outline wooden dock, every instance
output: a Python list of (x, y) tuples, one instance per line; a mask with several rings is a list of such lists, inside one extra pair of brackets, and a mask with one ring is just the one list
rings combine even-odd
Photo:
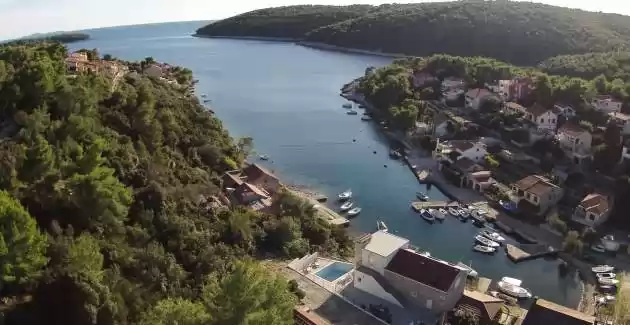
[(413, 201), (411, 204), (412, 209), (416, 210), (414, 211), (419, 211), (423, 209), (427, 209), (431, 208), (436, 209), (442, 208), (453, 207), (458, 206), (458, 202), (453, 201), (449, 202), (443, 201)]
[(342, 216), (336, 212), (317, 201), (316, 197), (295, 189), (288, 188), (292, 193), (312, 203), (316, 209), (319, 217), (327, 221), (329, 224), (341, 226), (347, 226), (350, 224), (350, 220)]
[(558, 252), (553, 248), (549, 246), (537, 244), (523, 245), (520, 247), (514, 246), (516, 245), (507, 244), (505, 249), (508, 257), (515, 263), (547, 256), (557, 256)]

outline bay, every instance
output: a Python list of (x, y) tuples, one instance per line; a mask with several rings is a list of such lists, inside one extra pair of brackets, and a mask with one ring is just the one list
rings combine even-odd
[(88, 30), (91, 40), (71, 44), (71, 49), (98, 48), (101, 54), (110, 54), (125, 60), (140, 60), (150, 56), (159, 61), (184, 66), (192, 70), (198, 81), (197, 92), (208, 96), (212, 108), (233, 136), (252, 136), (258, 152), (269, 155), (271, 159), (263, 163), (281, 177), (284, 182), (307, 185), (332, 197), (349, 187), (353, 190), (356, 204), (364, 209), (352, 222), (350, 230), (354, 232), (371, 232), (375, 230), (377, 220), (385, 220), (391, 232), (410, 239), (415, 245), (437, 257), (469, 264), (483, 276), (497, 280), (504, 276), (519, 278), (537, 296), (571, 307), (578, 305), (581, 286), (575, 274), (562, 278), (558, 274), (558, 261), (539, 260), (513, 264), (501, 253), (491, 256), (474, 253), (471, 248), (477, 229), (469, 223), (464, 224), (450, 217), (442, 224), (428, 224), (408, 208), (417, 191), (425, 191), (434, 199), (444, 199), (436, 187), (428, 191), (416, 181), (406, 166), (388, 158), (388, 143), (371, 123), (361, 121), (358, 116), (348, 116), (341, 106), (345, 102), (338, 94), (342, 85), (362, 74), (367, 67), (387, 65), (392, 60), (381, 57), (323, 51), (286, 43), (221, 39), (196, 38), (189, 35), (207, 22), (179, 22)]

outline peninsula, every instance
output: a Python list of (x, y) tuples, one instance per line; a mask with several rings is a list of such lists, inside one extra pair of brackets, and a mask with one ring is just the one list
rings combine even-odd
[(64, 44), (82, 41), (90, 39), (90, 35), (85, 33), (77, 32), (56, 32), (58, 33), (36, 34), (32, 35), (19, 39), (19, 41), (31, 41), (35, 42), (46, 41), (52, 41), (59, 42)]
[(484, 1), (478, 2), (458, 1), (452, 2), (405, 4), (392, 4), (377, 6), (291, 6), (257, 10), (212, 23), (197, 30), (197, 36), (218, 37), (256, 37), (274, 39), (279, 38), (375, 52), (396, 53), (418, 56), (439, 53), (463, 56), (485, 56), (520, 65), (534, 65), (551, 57), (561, 55), (611, 51), (627, 47), (630, 43), (630, 17), (613, 14), (598, 13), (534, 3), (514, 1)]

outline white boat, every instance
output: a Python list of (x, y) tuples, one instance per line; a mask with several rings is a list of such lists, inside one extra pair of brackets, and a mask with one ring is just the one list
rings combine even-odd
[(342, 105), (342, 107), (348, 109), (352, 108), (352, 104), (350, 103), (346, 103)]
[(458, 211), (459, 217), (463, 219), (467, 219), (470, 215), (467, 211), (463, 209), (459, 209)]
[(593, 251), (601, 253), (605, 253), (606, 251), (604, 246), (599, 244), (589, 247), (593, 250)]
[(448, 210), (449, 214), (450, 214), (455, 217), (459, 217), (459, 212), (455, 209), (451, 207), (449, 207)]
[(476, 235), (475, 238), (476, 241), (486, 246), (492, 247), (496, 248), (500, 246), (500, 244), (480, 235)]
[(431, 222), (435, 221), (435, 217), (429, 213), (428, 212), (427, 210), (423, 209), (420, 210), (420, 215), (426, 220), (430, 222)]
[(342, 210), (340, 211), (345, 211), (351, 209), (353, 205), (353, 202), (349, 201), (341, 205), (340, 209)]
[(598, 280), (599, 284), (606, 285), (617, 285), (619, 282), (620, 281), (616, 279), (602, 278), (598, 278)]
[(259, 159), (262, 160), (269, 160), (269, 156), (265, 154), (261, 154), (260, 156), (259, 154)]
[(428, 209), (428, 212), (436, 219), (440, 220), (444, 220), (445, 218), (445, 216), (441, 214), (438, 210), (432, 209)]
[(597, 273), (596, 275), (598, 279), (614, 279), (616, 278), (616, 274), (611, 272), (607, 273)]
[(594, 273), (606, 273), (614, 271), (614, 267), (613, 266), (605, 265), (598, 265), (600, 266), (596, 266), (591, 269)]
[(358, 113), (358, 112), (354, 110), (350, 110), (345, 114), (350, 115), (357, 115)]
[(386, 224), (382, 221), (377, 221), (377, 229), (381, 231), (388, 232), (388, 228)]
[(426, 193), (420, 192), (416, 192), (416, 196), (419, 200), (424, 201), (428, 201), (429, 199), (428, 195), (424, 194)]
[(446, 210), (447, 209), (441, 208), (437, 210), (439, 211), (439, 213), (443, 215), (445, 218), (446, 216), (447, 215), (450, 213)]
[(496, 252), (496, 248), (483, 245), (474, 245), (473, 248), (476, 251), (488, 254), (494, 253)]
[(520, 286), (523, 281), (516, 279), (507, 277), (503, 277), (497, 284), (500, 291), (510, 296), (523, 299), (527, 299), (533, 297), (530, 291)]
[(371, 121), (372, 119), (371, 117), (367, 115), (363, 115), (361, 118), (362, 121)]
[(487, 229), (480, 231), (480, 235), (481, 235), (493, 241), (500, 243), (504, 242), (506, 239), (498, 233), (496, 232), (491, 231)]
[(458, 262), (456, 266), (460, 268), (466, 270), (467, 273), (469, 277), (471, 277), (475, 278), (478, 276), (478, 272), (473, 269), (469, 266), (461, 262)]
[(346, 190), (338, 195), (338, 198), (341, 200), (346, 200), (352, 198), (353, 193), (352, 192), (351, 190)]
[(355, 207), (357, 208), (354, 208), (350, 210), (349, 210), (347, 214), (350, 216), (355, 216), (359, 214), (362, 210), (360, 207)]

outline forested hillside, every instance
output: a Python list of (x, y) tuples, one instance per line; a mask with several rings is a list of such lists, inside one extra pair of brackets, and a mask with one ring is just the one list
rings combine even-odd
[(539, 68), (547, 73), (559, 75), (566, 75), (591, 79), (603, 75), (610, 80), (618, 78), (630, 83), (630, 52), (620, 51), (615, 52), (591, 53), (576, 55), (564, 55), (551, 58), (544, 61), (539, 64)]
[[(250, 259), (254, 256), (290, 257), (310, 251), (324, 251), (334, 254), (347, 254), (351, 244), (343, 229), (330, 227), (315, 216), (310, 206), (286, 194), (278, 200), (278, 214), (270, 215), (237, 209), (212, 209), (202, 199), (219, 192), (221, 172), (240, 166), (246, 152), (245, 143), (231, 139), (222, 125), (189, 94), (188, 88), (141, 76), (124, 78), (112, 94), (109, 77), (90, 73), (69, 77), (64, 62), (66, 49), (58, 44), (0, 45), (0, 187), (0, 296), (0, 319), (3, 324), (138, 324), (261, 325), (292, 324), (291, 311), (297, 300), (286, 282)], [(131, 69), (142, 64), (129, 64)]]
[(197, 35), (212, 36), (244, 36), (301, 39), (310, 31), (317, 28), (360, 16), (367, 12), (374, 7), (367, 5), (339, 6), (309, 5), (299, 5), (257, 10), (245, 13), (237, 16), (212, 23), (197, 30)]
[(628, 47), (630, 43), (630, 17), (620, 15), (597, 13), (527, 2), (513, 1), (457, 1), (452, 2), (384, 5), (377, 7), (359, 6), (347, 7), (299, 6), (263, 9), (234, 17), (206, 26), (198, 31), (199, 35), (288, 37), (352, 48), (421, 56), (439, 53), (466, 56), (483, 56), (523, 65), (534, 65), (548, 58), (559, 55), (609, 51)]

